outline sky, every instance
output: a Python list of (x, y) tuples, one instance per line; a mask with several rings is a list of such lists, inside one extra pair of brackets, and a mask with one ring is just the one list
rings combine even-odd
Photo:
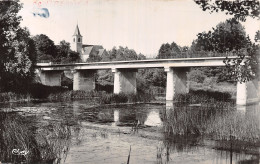
[[(163, 43), (170, 43), (174, 42), (181, 46), (190, 46), (192, 41), (196, 39), (196, 35), (201, 32), (210, 30), (219, 23), (224, 21), (230, 17), (221, 12), (211, 14), (207, 11), (203, 11), (193, 0), (21, 0), (23, 7), (19, 14), (22, 16), (23, 20), (21, 26), (26, 26), (32, 35), (45, 34), (57, 44), (62, 40), (66, 40), (68, 42), (72, 42), (72, 36), (75, 30), (76, 25), (78, 24), (80, 32), (83, 37), (83, 44), (102, 45), (105, 49), (110, 50), (115, 46), (117, 47), (122, 46), (130, 49), (134, 49), (137, 53), (141, 53), (149, 57), (155, 56)], [(256, 31), (260, 29), (259, 20), (250, 18), (243, 24), (248, 35), (253, 41)], [(47, 8), (50, 14), (48, 18), (33, 15), (33, 12), (41, 8)]]

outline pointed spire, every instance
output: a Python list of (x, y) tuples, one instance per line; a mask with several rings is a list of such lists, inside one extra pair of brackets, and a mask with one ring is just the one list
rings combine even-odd
[(73, 36), (77, 35), (80, 36), (81, 36), (79, 29), (78, 24), (77, 25)]

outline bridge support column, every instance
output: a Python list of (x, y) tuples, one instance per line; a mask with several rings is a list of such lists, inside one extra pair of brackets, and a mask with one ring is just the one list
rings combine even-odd
[(73, 90), (79, 90), (90, 91), (95, 89), (95, 80), (94, 73), (95, 75), (95, 70), (78, 70), (74, 72), (73, 77)]
[(43, 85), (52, 86), (61, 86), (61, 75), (63, 71), (39, 71), (40, 80)]
[(259, 92), (258, 80), (255, 79), (255, 80), (247, 82), (242, 83), (238, 82), (237, 83), (237, 96), (236, 101), (237, 105), (245, 105), (259, 101), (260, 91)]
[(137, 70), (135, 69), (112, 69), (112, 71), (114, 74), (114, 92), (115, 94), (124, 93), (132, 93), (136, 94), (137, 90), (136, 83), (136, 74)]
[(189, 92), (189, 86), (187, 80), (187, 73), (189, 70), (189, 68), (174, 68), (166, 67), (165, 70), (167, 72), (167, 76), (166, 93), (166, 101), (171, 101), (173, 100), (175, 95), (178, 94), (184, 94)]

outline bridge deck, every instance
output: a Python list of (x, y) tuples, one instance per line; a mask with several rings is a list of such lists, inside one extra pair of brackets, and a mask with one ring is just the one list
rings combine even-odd
[[(129, 68), (135, 69), (140, 68), (157, 68), (178, 67), (203, 67), (208, 66), (212, 67), (217, 66), (225, 66), (225, 63), (222, 61), (227, 57), (205, 57), (203, 58), (188, 58), (166, 59), (145, 60), (123, 61), (102, 62), (84, 63), (63, 64), (43, 63), (37, 63), (36, 67), (39, 68), (44, 71), (53, 70), (69, 70), (73, 69), (77, 70), (94, 69), (112, 69), (116, 68), (120, 69)], [(232, 57), (228, 57), (230, 59), (235, 59), (239, 57), (234, 56), (230, 56)]]

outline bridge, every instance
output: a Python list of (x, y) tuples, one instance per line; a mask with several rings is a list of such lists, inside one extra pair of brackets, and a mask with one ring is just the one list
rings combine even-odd
[[(172, 101), (177, 93), (178, 94), (189, 93), (189, 87), (187, 79), (187, 74), (191, 67), (214, 67), (225, 66), (224, 60), (227, 57), (205, 57), (203, 58), (188, 58), (166, 59), (147, 60), (127, 61), (98, 62), (92, 63), (82, 63), (64, 64), (42, 63), (38, 63), (36, 65), (42, 84), (50, 86), (61, 86), (61, 72), (68, 70), (73, 70), (73, 90), (82, 90), (89, 91), (95, 89), (95, 83), (94, 74), (96, 70), (111, 69), (114, 74), (114, 94), (123, 93), (137, 93), (136, 82), (136, 73), (138, 69), (145, 68), (164, 68), (165, 72), (167, 72), (166, 99)], [(237, 82), (237, 105), (245, 105), (253, 101), (258, 100), (259, 94), (257, 81), (250, 81), (252, 82), (241, 83)], [(229, 59), (235, 59), (238, 57), (229, 57)]]

